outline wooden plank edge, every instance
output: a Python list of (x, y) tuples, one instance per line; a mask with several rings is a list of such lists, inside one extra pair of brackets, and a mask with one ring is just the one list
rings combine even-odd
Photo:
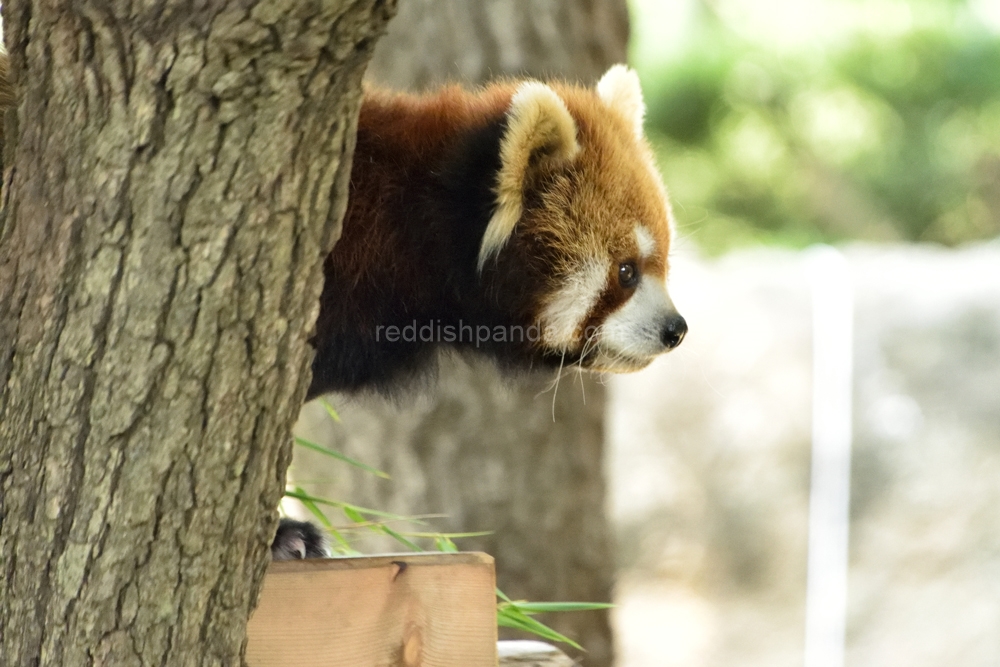
[(321, 570), (351, 570), (375, 568), (383, 568), (401, 562), (408, 565), (423, 566), (483, 565), (493, 567), (494, 558), (488, 554), (480, 552), (424, 553), (405, 552), (396, 554), (382, 554), (371, 556), (324, 558), (317, 558), (272, 562), (268, 569), (268, 574), (277, 574)]

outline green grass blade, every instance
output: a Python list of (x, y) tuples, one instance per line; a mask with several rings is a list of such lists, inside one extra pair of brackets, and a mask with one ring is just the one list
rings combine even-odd
[[(307, 498), (300, 498), (299, 500), (306, 509), (329, 531), (335, 530), (332, 524), (320, 508), (311, 500)], [(295, 490), (300, 491), (298, 487)]]
[(497, 613), (497, 621), (498, 625), (528, 632), (547, 640), (564, 643), (583, 651), (578, 643), (519, 611), (516, 606), (509, 603), (503, 603), (498, 606)]
[[(312, 501), (305, 497), (299, 499), (305, 508), (311, 512), (324, 527), (330, 535), (339, 546), (330, 546), (339, 553), (346, 555), (360, 555), (332, 524), (321, 509)], [(295, 490), (304, 496), (309, 496), (301, 487), (295, 487)]]
[(332, 420), (338, 423), (342, 421), (339, 415), (329, 402), (328, 403), (325, 399), (321, 399), (321, 404), (325, 410)]
[(363, 470), (384, 479), (391, 479), (389, 474), (362, 462), (303, 438), (295, 436), (294, 440), (296, 444), (310, 450), (315, 451)]
[(402, 544), (415, 551), (420, 552), (425, 551), (414, 543), (406, 538), (404, 536), (383, 524), (380, 528), (382, 532), (392, 537)]
[(517, 602), (516, 605), (519, 610), (527, 614), (580, 611), (600, 610), (613, 608), (614, 604), (608, 603), (570, 602)]
[(367, 519), (353, 506), (346, 504), (341, 507), (341, 508), (346, 517), (351, 521), (358, 524), (367, 523)]
[(320, 505), (324, 505), (339, 508), (350, 507), (356, 511), (370, 515), (396, 521), (407, 521), (415, 523), (424, 523), (412, 517), (408, 517), (380, 511), (351, 504), (311, 495), (300, 490), (285, 490), (285, 496), (302, 501), (308, 500)]
[(434, 538), (436, 547), (439, 551), (447, 553), (457, 553), (458, 549), (454, 542), (447, 536), (443, 535), (439, 535)]
[(427, 538), (435, 538), (442, 537), (450, 539), (457, 539), (471, 537), (475, 537), (492, 535), (494, 531), (485, 531), (461, 533), (424, 532), (419, 532), (401, 531), (402, 534), (408, 537)]

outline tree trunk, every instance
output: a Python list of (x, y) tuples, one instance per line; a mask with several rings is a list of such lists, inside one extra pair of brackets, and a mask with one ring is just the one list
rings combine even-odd
[(323, 259), (338, 232), (345, 201), (362, 73), (374, 42), (394, 9), (394, 1), (322, 2), (101, 2), (51, 3), (4, 0), (4, 27), (18, 107), (8, 114), (4, 206), (0, 224), (0, 630), (0, 652), (6, 665), (239, 664), (248, 616), (258, 597), (290, 452), (289, 431), (309, 383), (309, 333), (316, 315)]
[[(387, 469), (394, 477), (390, 482), (330, 464), (307, 452), (298, 452), (297, 477), (304, 482), (316, 480), (324, 468), (338, 481), (324, 487), (306, 484), (310, 490), (403, 514), (442, 513), (448, 515), (432, 527), (447, 531), (495, 531), (490, 536), (459, 541), (462, 548), (485, 550), (496, 557), (499, 587), (514, 598), (537, 600), (609, 601), (614, 565), (604, 508), (605, 488), (602, 474), (604, 387), (593, 378), (567, 374), (553, 397), (551, 375), (514, 382), (501, 378), (489, 363), (448, 360), (443, 364), (436, 388), (400, 407), (376, 400), (329, 397), (342, 416), (342, 426), (331, 432), (323, 409), (310, 405), (304, 413), (302, 431), (356, 457)], [(462, 0), (408, 0), (377, 49), (368, 72), (374, 83), (388, 87), (421, 89), (451, 80), (474, 84), (502, 75), (558, 76), (592, 85), (611, 64), (624, 61), (629, 26), (624, 0), (495, 0), (487, 3)], [(583, 661), (590, 667), (607, 667), (613, 660), (607, 612), (562, 613), (543, 619), (579, 641), (587, 650)]]
[(381, 85), (399, 89), (421, 89), (452, 81), (476, 84), (501, 76), (557, 77), (587, 83), (595, 83), (611, 64), (625, 62), (629, 32), (626, 0), (493, 0), (489, 2), (470, 2), (466, 0), (408, 0), (374, 54), (369, 71), (370, 77)]

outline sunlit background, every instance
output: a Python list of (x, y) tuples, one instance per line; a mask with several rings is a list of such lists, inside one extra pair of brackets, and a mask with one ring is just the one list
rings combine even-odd
[(648, 127), (660, 152), (662, 169), (676, 199), (683, 233), (708, 251), (719, 252), (754, 241), (792, 245), (850, 239), (935, 242), (949, 245), (996, 236), (1000, 228), (1000, 3), (995, 0), (886, 1), (782, 0), (634, 0), (632, 57), (642, 76), (649, 104)]
[(1000, 242), (1000, 3), (996, 0), (880, 1), (790, 0), (632, 0), (632, 62), (640, 72), (649, 107), (647, 127), (675, 206), (679, 235), (672, 269), (671, 292), (692, 327), (684, 346), (643, 373), (613, 380), (609, 418), (610, 513), (617, 531), (620, 559), (615, 618), (621, 667), (804, 665), (813, 383), (813, 309), (825, 307), (809, 281), (809, 245), (828, 242), (843, 252), (850, 276), (843, 287), (854, 300), (852, 454), (847, 591), (842, 665), (859, 666), (997, 665), (1000, 661)]

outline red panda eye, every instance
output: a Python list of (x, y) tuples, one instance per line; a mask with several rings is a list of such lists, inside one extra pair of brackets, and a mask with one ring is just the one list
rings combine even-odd
[(619, 265), (618, 275), (620, 284), (623, 288), (632, 288), (637, 284), (639, 277), (639, 272), (634, 262), (624, 262)]

